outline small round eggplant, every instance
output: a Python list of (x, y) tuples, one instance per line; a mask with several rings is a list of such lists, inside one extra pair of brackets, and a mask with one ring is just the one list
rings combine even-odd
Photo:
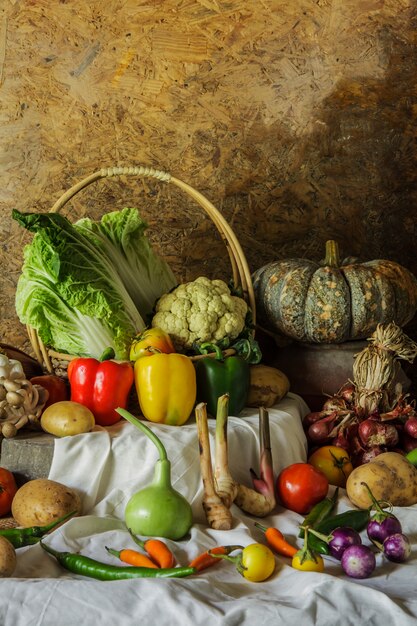
[(377, 519), (373, 519), (368, 523), (367, 528), (367, 534), (370, 540), (378, 542), (383, 543), (386, 538), (397, 533), (401, 533), (402, 529), (400, 521), (395, 516), (391, 515), (387, 515), (382, 521), (378, 521)]
[(331, 532), (332, 538), (329, 542), (328, 545), (332, 556), (340, 560), (345, 550), (349, 547), (353, 545), (359, 545), (362, 543), (360, 535), (357, 531), (352, 528), (348, 527), (339, 527)]
[(383, 552), (387, 559), (391, 561), (400, 563), (406, 561), (410, 555), (411, 551), (411, 545), (409, 540), (407, 536), (400, 532), (390, 535), (384, 540), (383, 545)]
[(343, 570), (347, 576), (358, 579), (368, 578), (373, 572), (376, 566), (376, 560), (373, 551), (368, 547), (362, 544), (358, 545), (353, 545), (345, 549), (341, 558), (341, 565)]

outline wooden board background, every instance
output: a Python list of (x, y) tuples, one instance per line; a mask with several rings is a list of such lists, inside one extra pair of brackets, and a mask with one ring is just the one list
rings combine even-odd
[[(11, 209), (47, 211), (65, 189), (103, 166), (147, 164), (167, 171), (201, 191), (225, 214), (242, 245), (252, 271), (275, 258), (299, 256), (321, 259), (326, 239), (337, 238), (344, 255), (395, 260), (417, 274), (416, 167), (417, 90), (416, 81), (416, 0), (181, 0), (2, 0), (0, 32), (0, 290), (1, 341), (28, 349), (27, 335), (14, 313), (14, 295), (22, 261), (22, 247), (30, 238), (11, 220)], [(78, 195), (64, 210), (74, 218), (86, 214), (94, 217), (120, 206), (138, 206), (149, 221), (151, 239), (183, 280), (202, 274), (228, 278), (229, 268), (226, 252), (210, 221), (181, 192), (163, 184), (139, 180), (114, 180), (95, 184)]]

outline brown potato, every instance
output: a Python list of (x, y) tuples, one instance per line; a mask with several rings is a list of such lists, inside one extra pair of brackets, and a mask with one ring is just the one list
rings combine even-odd
[(249, 392), (246, 404), (250, 407), (258, 407), (262, 406), (266, 408), (273, 406), (287, 394), (290, 388), (290, 384), (287, 376), (280, 370), (274, 367), (259, 364), (250, 366), (250, 385)]
[(4, 537), (0, 535), (0, 577), (4, 578), (12, 576), (15, 570), (16, 566), (16, 552), (14, 546)]
[(55, 481), (47, 479), (35, 479), (29, 481), (20, 487), (16, 493), (12, 502), (12, 514), (19, 526), (27, 527), (35, 525), (40, 526), (46, 525), (73, 511), (81, 512), (81, 500), (79, 495), (75, 490)]
[(367, 489), (362, 483), (366, 483), (377, 500), (384, 500), (395, 506), (410, 506), (417, 503), (417, 470), (401, 453), (387, 452), (379, 455), (369, 462), (354, 469), (348, 477), (346, 485), (347, 494), (352, 503), (359, 508), (364, 509), (372, 505)]
[(81, 404), (76, 402), (63, 400), (54, 403), (45, 409), (41, 416), (40, 423), (42, 429), (46, 432), (59, 437), (76, 435), (91, 431), (95, 424), (95, 419), (93, 414), (90, 409)]

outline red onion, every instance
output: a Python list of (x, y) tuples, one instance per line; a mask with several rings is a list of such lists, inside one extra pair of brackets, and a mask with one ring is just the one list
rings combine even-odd
[(379, 446), (374, 446), (367, 449), (363, 449), (354, 456), (351, 457), (352, 463), (354, 467), (367, 463), (371, 461), (379, 455), (387, 451)]
[(322, 420), (312, 424), (308, 429), (308, 437), (312, 442), (316, 442), (325, 441), (328, 437), (333, 427), (333, 422), (327, 422)]
[(303, 425), (306, 430), (311, 424), (312, 424), (316, 422), (326, 416), (326, 412), (322, 411), (318, 411), (314, 412), (311, 412), (306, 415), (303, 419)]
[(359, 437), (363, 445), (367, 446), (369, 441), (372, 436), (376, 435), (378, 429), (378, 425), (376, 421), (369, 418), (360, 423), (358, 430)]
[(349, 452), (350, 448), (350, 443), (344, 432), (339, 432), (336, 437), (332, 440), (332, 445), (339, 447)]
[(362, 442), (366, 446), (394, 446), (398, 443), (399, 439), (398, 431), (394, 425), (382, 423), (374, 419), (369, 418), (360, 423), (359, 428), (359, 436)]
[(411, 417), (405, 422), (404, 426), (404, 430), (410, 437), (417, 438), (417, 418), (415, 417)]
[(343, 398), (345, 402), (349, 405), (353, 404), (355, 393), (355, 385), (351, 383), (347, 383), (338, 391), (337, 395)]

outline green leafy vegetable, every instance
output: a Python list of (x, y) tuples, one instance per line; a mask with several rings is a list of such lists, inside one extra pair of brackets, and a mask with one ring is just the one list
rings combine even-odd
[(153, 251), (144, 233), (147, 225), (140, 218), (136, 209), (125, 209), (107, 214), (99, 224), (85, 219), (73, 225), (65, 217), (55, 213), (44, 214), (12, 212), (12, 216), (22, 226), (35, 234), (32, 243), (24, 248), (24, 262), (16, 293), (16, 310), (21, 322), (36, 328), (43, 342), (62, 352), (99, 358), (106, 348), (112, 347), (117, 359), (127, 359), (132, 338), (145, 327), (144, 319), (157, 298), (175, 285), (176, 281), (169, 267)]
[(123, 283), (137, 308), (144, 319), (152, 313), (156, 301), (163, 294), (167, 293), (177, 285), (176, 278), (167, 263), (154, 252), (145, 234), (148, 225), (140, 216), (136, 209), (126, 208), (118, 212), (111, 212), (104, 215), (100, 222), (95, 222), (88, 218), (80, 219), (74, 226), (92, 242), (94, 246), (100, 247), (117, 270)]

